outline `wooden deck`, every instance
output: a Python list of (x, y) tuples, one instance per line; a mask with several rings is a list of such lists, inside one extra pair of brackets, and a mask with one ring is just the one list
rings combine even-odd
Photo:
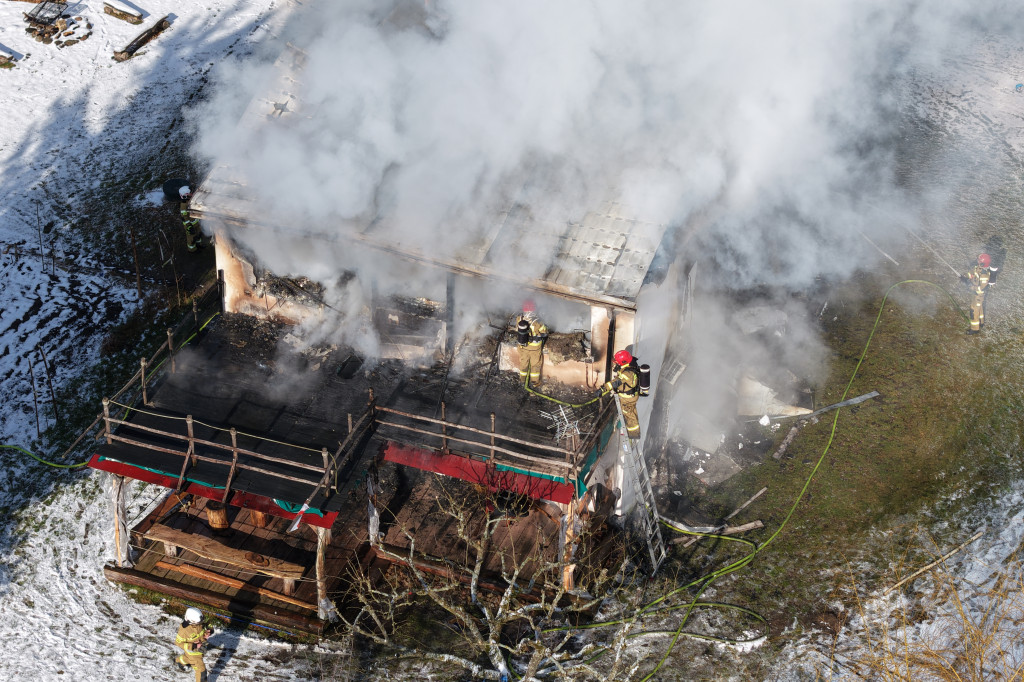
[[(108, 577), (115, 581), (137, 585), (231, 612), (234, 616), (271, 626), (321, 634), (325, 624), (317, 618), (317, 594), (315, 576), (316, 533), (304, 523), (293, 533), (286, 532), (292, 521), (269, 515), (267, 527), (257, 528), (251, 510), (228, 506), (230, 529), (219, 532), (209, 527), (204, 510), (209, 501), (201, 497), (186, 497), (186, 506), (176, 505), (170, 510), (159, 506), (132, 529), (132, 547), (139, 553), (134, 568), (129, 571), (108, 568)], [(164, 543), (145, 539), (146, 532), (158, 524), (200, 537), (214, 539), (221, 544), (259, 556), (270, 557), (305, 567), (292, 595), (287, 595), (285, 580), (261, 572), (257, 563), (251, 568), (206, 558), (182, 546), (172, 557)], [(347, 586), (344, 580), (350, 562), (356, 562), (367, 553), (367, 512), (365, 500), (351, 495), (343, 511), (347, 522), (336, 526), (325, 554), (328, 596), (335, 599)]]
[[(456, 377), (447, 367), (415, 368), (387, 362), (348, 373), (352, 350), (334, 347), (300, 354), (281, 346), (288, 329), (242, 316), (221, 316), (208, 325), (197, 343), (177, 352), (152, 381), (146, 403), (127, 401), (117, 409), (121, 432), (141, 442), (145, 426), (194, 415), (198, 435), (159, 451), (119, 441), (99, 447), (96, 459), (105, 454), (124, 469), (111, 472), (174, 487), (187, 504), (171, 497), (130, 530), (137, 556), (133, 568), (106, 566), (107, 578), (229, 613), (233, 618), (268, 627), (321, 635), (329, 625), (319, 619), (316, 564), (318, 532), (311, 517), (289, 534), (293, 508), (317, 490), (330, 532), (322, 573), (326, 596), (345, 612), (350, 570), (398, 571), (369, 546), (366, 473), (379, 467), (381, 479), (402, 480), (380, 494), (382, 545), (393, 552), (408, 554), (412, 533), (417, 555), (443, 565), (470, 562), (470, 548), (439, 504), (445, 490), (480, 491), (474, 484), (387, 462), (381, 457), (390, 441), (456, 454), (460, 437), (475, 443), (460, 455), (501, 467), (502, 456), (524, 476), (572, 470), (583, 476), (578, 455), (601, 447), (597, 433), (610, 419), (606, 405), (597, 404), (574, 415), (583, 430), (571, 462), (554, 441), (550, 413), (556, 405), (524, 390), (515, 376), (488, 373), (489, 350), (477, 354), (485, 360)], [(235, 447), (233, 428), (238, 430), (237, 448), (303, 463), (323, 449), (334, 453), (363, 413), (378, 415), (376, 433), (369, 433), (341, 462), (332, 460), (328, 486), (314, 486), (314, 476), (303, 483), (248, 469), (233, 478), (226, 463), (191, 468), (199, 481), (185, 484), (181, 461), (214, 445)], [(496, 522), (484, 569), (498, 589), (503, 566), (520, 565), (520, 578), (529, 580), (541, 562), (557, 560), (559, 523), (530, 505)], [(207, 497), (227, 502), (229, 529), (217, 532), (206, 520)], [(470, 533), (497, 517), (483, 504), (470, 515)], [(268, 570), (261, 557), (276, 559), (288, 570)], [(563, 400), (584, 402), (587, 391), (560, 395)], [(253, 509), (269, 514), (267, 526), (259, 527)], [(380, 410), (366, 411), (370, 395)]]
[[(106, 576), (113, 581), (142, 587), (179, 599), (230, 613), (235, 620), (287, 631), (323, 635), (328, 624), (318, 618), (315, 573), (316, 533), (304, 523), (293, 533), (288, 532), (291, 520), (271, 516), (266, 527), (258, 528), (251, 510), (228, 506), (229, 530), (217, 532), (207, 521), (205, 510), (208, 499), (184, 495), (184, 504), (175, 504), (178, 497), (172, 494), (131, 529), (132, 546), (138, 554), (133, 569), (106, 567)], [(391, 486), (389, 496), (381, 500), (383, 547), (406, 557), (411, 543), (406, 532), (416, 537), (416, 556), (471, 566), (475, 556), (457, 531), (457, 519), (444, 511), (443, 499), (473, 489), (470, 484), (419, 471), (404, 471), (411, 493)], [(559, 524), (535, 506), (517, 517), (511, 516), (498, 520), (485, 558), (482, 587), (499, 587), (503, 567), (520, 566), (520, 580), (530, 581), (541, 561), (557, 561)], [(349, 572), (361, 566), (379, 572), (392, 569), (389, 562), (377, 559), (368, 542), (368, 514), (365, 490), (346, 490), (345, 502), (325, 553), (327, 595), (342, 612), (348, 607)], [(258, 564), (246, 568), (238, 562), (215, 561), (183, 546), (169, 552), (165, 543), (145, 538), (157, 527), (165, 527), (249, 553), (304, 567), (290, 595), (285, 579), (262, 572)], [(468, 526), (471, 534), (479, 531), (492, 511), (480, 507), (473, 514)], [(395, 477), (397, 467), (386, 465), (385, 476)]]

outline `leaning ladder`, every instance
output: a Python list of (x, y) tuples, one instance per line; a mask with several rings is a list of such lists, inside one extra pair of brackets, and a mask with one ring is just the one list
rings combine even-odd
[(638, 510), (641, 528), (646, 540), (652, 567), (652, 576), (657, 571), (667, 555), (667, 548), (660, 530), (660, 521), (648, 472), (642, 452), (635, 445), (625, 432), (625, 421), (623, 416), (619, 396), (616, 392), (614, 396), (620, 422), (620, 434), (626, 459), (632, 473), (640, 503)]

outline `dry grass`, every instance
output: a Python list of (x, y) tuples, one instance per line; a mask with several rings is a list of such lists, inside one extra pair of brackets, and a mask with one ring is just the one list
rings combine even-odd
[[(997, 568), (982, 583), (976, 584), (956, 574), (951, 560), (939, 563), (930, 571), (903, 588), (908, 591), (917, 587), (921, 592), (897, 594), (895, 608), (889, 611), (892, 601), (856, 599), (859, 623), (853, 627), (851, 640), (843, 648), (852, 652), (843, 656), (845, 665), (860, 679), (908, 682), (983, 682), (1024, 680), (1024, 648), (1021, 625), (1024, 621), (1024, 582), (1019, 561), (1013, 557)], [(901, 562), (897, 569), (897, 579), (916, 570), (920, 563), (911, 566)], [(968, 555), (964, 564), (975, 565), (983, 559)], [(941, 553), (933, 542), (932, 552), (937, 560)], [(834, 647), (833, 658), (838, 660), (839, 653)]]

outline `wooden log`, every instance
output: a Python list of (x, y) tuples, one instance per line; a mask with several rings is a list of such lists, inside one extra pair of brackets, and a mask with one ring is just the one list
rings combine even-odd
[[(712, 531), (711, 535), (732, 535), (742, 533), (751, 530), (763, 528), (763, 523), (759, 520), (754, 521), (740, 526), (728, 527), (723, 527)], [(674, 538), (670, 544), (675, 544), (684, 543), (683, 548), (688, 547), (702, 538), (707, 536), (703, 535), (697, 535), (693, 536)]]
[(104, 0), (104, 4), (103, 11), (107, 14), (135, 25), (141, 24), (143, 20), (142, 14), (138, 11), (116, 0)]
[(216, 531), (224, 531), (229, 529), (230, 525), (226, 507), (223, 503), (211, 500), (207, 504), (205, 508), (208, 523), (211, 528)]
[(188, 533), (157, 523), (144, 536), (149, 539), (171, 544), (191, 551), (204, 558), (229, 564), (247, 570), (287, 580), (295, 580), (301, 578), (305, 571), (303, 566), (290, 562), (227, 546), (212, 538)]
[(973, 534), (970, 538), (936, 560), (928, 564), (884, 591), (883, 596), (896, 589), (934, 567), (960, 551), (980, 537), (985, 531), (985, 527)]
[(170, 27), (170, 23), (167, 16), (159, 20), (151, 27), (145, 30), (122, 50), (115, 52), (113, 57), (117, 62), (122, 62), (132, 57), (136, 52), (166, 29)]
[(105, 577), (113, 582), (133, 585), (176, 598), (199, 602), (263, 624), (283, 626), (320, 635), (323, 630), (323, 623), (319, 619), (307, 617), (290, 611), (260, 604), (250, 604), (228, 596), (200, 588), (190, 587), (170, 579), (157, 577), (134, 569), (117, 568), (108, 564), (104, 566)]
[(159, 560), (155, 566), (160, 569), (173, 571), (233, 588), (290, 604), (313, 611), (317, 610), (318, 606), (262, 587), (250, 585), (243, 581), (200, 568), (189, 564), (173, 564)]
[(262, 529), (267, 528), (269, 521), (267, 513), (255, 510), (250, 510), (252, 520), (254, 527)]

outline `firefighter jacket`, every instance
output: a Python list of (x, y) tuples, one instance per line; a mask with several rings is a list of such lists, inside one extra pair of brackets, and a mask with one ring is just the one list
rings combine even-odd
[(184, 650), (186, 654), (196, 655), (202, 653), (201, 647), (206, 641), (209, 635), (208, 630), (201, 624), (182, 624), (179, 628), (175, 640), (175, 645)]
[(975, 295), (980, 295), (984, 294), (990, 280), (990, 269), (977, 265), (969, 271), (967, 275), (972, 288)]
[(525, 344), (528, 349), (540, 349), (547, 338), (549, 333), (548, 329), (544, 323), (538, 319), (531, 320), (520, 316), (519, 320), (526, 320), (529, 324), (529, 335), (528, 342)]
[(192, 217), (187, 209), (182, 209), (181, 214), (182, 224), (186, 232), (190, 234), (195, 234), (198, 230), (198, 226), (199, 222), (198, 219)]
[(613, 391), (621, 395), (628, 396), (634, 396), (638, 395), (640, 390), (639, 381), (639, 375), (635, 369), (631, 366), (618, 366), (611, 380), (604, 385), (604, 392), (607, 393)]

